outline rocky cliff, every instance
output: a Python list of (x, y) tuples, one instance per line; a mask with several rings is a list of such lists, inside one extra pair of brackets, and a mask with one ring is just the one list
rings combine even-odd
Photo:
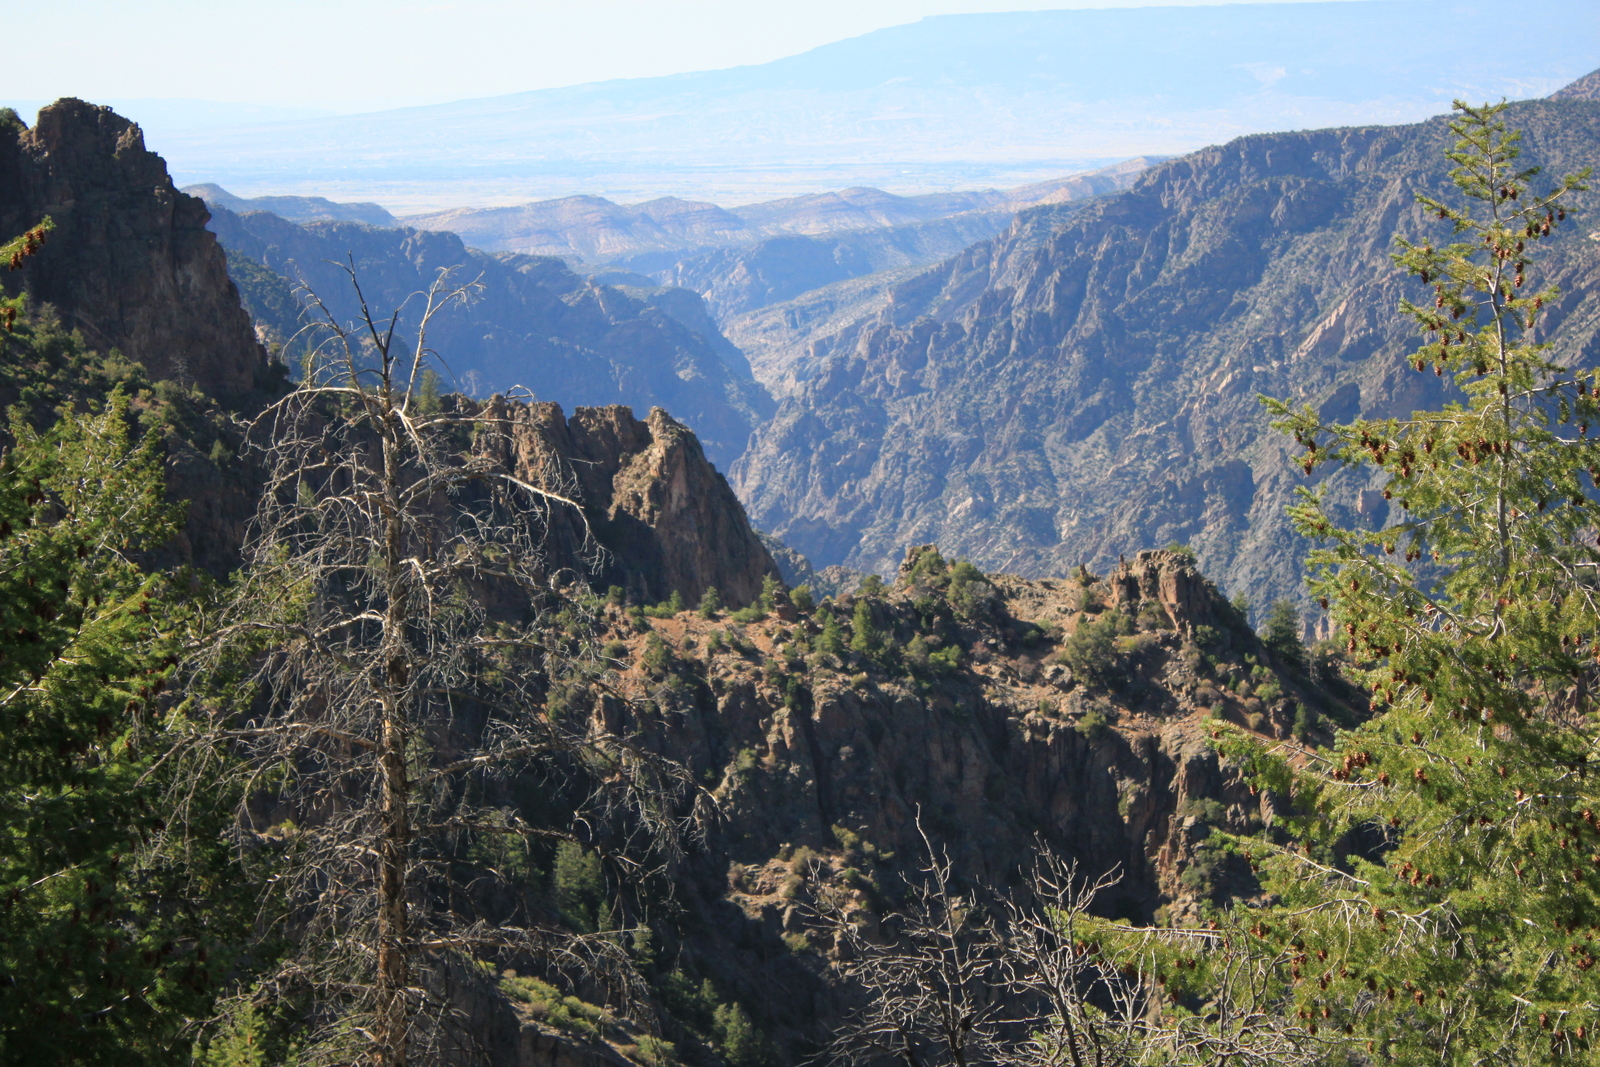
[[(507, 471), (525, 481), (576, 500), (584, 508), (583, 522), (559, 508), (551, 509), (545, 543), (551, 570), (570, 572), (601, 591), (620, 585), (636, 603), (665, 601), (674, 591), (691, 603), (714, 587), (728, 604), (745, 605), (757, 599), (764, 578), (779, 574), (724, 478), (710, 465), (693, 433), (658, 407), (640, 422), (625, 405), (576, 409), (569, 419), (555, 403), (519, 404), (496, 397), (476, 409), (478, 419), (500, 423), (507, 430), (499, 459)], [(591, 563), (590, 535), (602, 551), (599, 560)]]
[[(1445, 400), (1445, 382), (1410, 370), (1400, 357), (1416, 343), (1395, 309), (1401, 294), (1423, 297), (1421, 284), (1404, 282), (1389, 261), (1392, 236), (1443, 237), (1413, 204), (1416, 191), (1448, 194), (1445, 121), (1410, 125), (1251, 136), (1161, 165), (1125, 193), (1093, 203), (1036, 241), (1027, 233), (1040, 217), (1025, 212), (1009, 231), (895, 287), (883, 310), (815, 343), (776, 417), (759, 431), (731, 476), (755, 521), (821, 565), (837, 563), (888, 573), (905, 543), (930, 540), (986, 566), (1035, 575), (1067, 573), (1081, 561), (1104, 567), (1121, 553), (1176, 541), (1190, 543), (1219, 583), (1261, 602), (1299, 595), (1303, 546), (1287, 527), (1282, 508), (1302, 481), (1257, 405), (1261, 393), (1313, 404), (1330, 418), (1407, 413)], [(1541, 246), (1536, 274), (1559, 283), (1566, 294), (1545, 335), (1559, 361), (1600, 358), (1600, 247), (1582, 221)], [(1566, 100), (1514, 104), (1506, 120), (1525, 131), (1524, 159), (1561, 173), (1600, 161), (1600, 103)], [(1382, 519), (1352, 475), (1330, 483), (1336, 515), (1351, 524)]]
[(67, 328), (80, 331), (88, 346), (103, 352), (114, 349), (144, 365), (151, 377), (194, 384), (215, 397), (230, 398), (252, 391), (268, 376), (268, 361), (228, 277), (224, 253), (207, 229), (205, 203), (175, 190), (162, 159), (145, 149), (140, 128), (107, 109), (67, 98), (43, 109), (31, 130), (18, 121), (0, 122), (0, 234), (11, 237), (50, 215), (57, 227), (41, 253), (27, 260), (19, 272), (0, 273), (0, 285), (8, 295), (26, 290), (34, 301), (54, 305)]
[[(1146, 921), (1159, 912), (1193, 918), (1206, 903), (1257, 892), (1246, 865), (1207, 843), (1211, 831), (1272, 822), (1284, 799), (1252, 793), (1209, 736), (1225, 721), (1292, 747), (1291, 732), (1325, 739), (1328, 722), (1353, 722), (1365, 704), (1322, 668), (1285, 662), (1269, 651), (1184, 553), (1143, 552), (1104, 577), (1029, 580), (949, 566), (930, 546), (910, 550), (893, 585), (814, 607), (781, 602), (757, 622), (695, 613), (648, 619), (618, 607), (606, 608), (620, 697), (599, 702), (595, 712), (687, 765), (707, 789), (716, 813), (704, 845), (676, 876), (675, 968), (741, 1002), (793, 1062), (849, 1009), (851, 994), (831, 977), (837, 951), (810, 906), (820, 899), (848, 899), (867, 924), (896, 906), (923, 860), (918, 817), (968, 881), (1009, 886), (1042, 840), (1095, 873), (1119, 869), (1124, 879), (1097, 907), (1103, 912)], [(685, 1062), (711, 1062), (687, 1028), (669, 1026)]]

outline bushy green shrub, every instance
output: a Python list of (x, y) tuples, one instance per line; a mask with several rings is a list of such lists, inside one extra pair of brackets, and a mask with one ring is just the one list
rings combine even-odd
[(652, 675), (660, 676), (668, 672), (672, 663), (671, 651), (658, 633), (652, 632), (648, 637), (641, 658), (641, 666)]
[(803, 584), (790, 591), (789, 598), (793, 606), (803, 614), (812, 613), (815, 605), (811, 588), (807, 585)]
[(1088, 683), (1113, 687), (1122, 683), (1125, 677), (1123, 657), (1117, 646), (1117, 639), (1125, 629), (1131, 629), (1131, 619), (1119, 612), (1111, 612), (1093, 621), (1086, 619), (1081, 620), (1076, 631), (1064, 641), (1059, 656), (1061, 661), (1071, 668), (1074, 677)]
[(702, 619), (713, 619), (722, 610), (723, 604), (718, 590), (714, 587), (709, 587), (702, 596), (697, 607), (697, 612)]
[(1111, 728), (1107, 717), (1100, 709), (1092, 708), (1084, 712), (1073, 728), (1083, 737), (1092, 744), (1096, 744), (1109, 735)]
[(667, 600), (651, 607), (643, 608), (643, 615), (654, 618), (672, 618), (684, 610), (684, 604), (680, 593), (675, 589)]
[(948, 674), (958, 669), (961, 647), (953, 643), (941, 648), (930, 652), (928, 658), (929, 666), (935, 673)]

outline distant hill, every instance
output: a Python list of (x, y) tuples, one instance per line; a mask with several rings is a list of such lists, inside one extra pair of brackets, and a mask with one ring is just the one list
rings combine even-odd
[(392, 227), (397, 225), (396, 219), (376, 203), (336, 203), (323, 197), (273, 196), (246, 198), (235, 196), (216, 184), (204, 183), (185, 187), (182, 191), (205, 200), (209, 205), (219, 206), (236, 213), (267, 211), (293, 222), (334, 221), (357, 222), (380, 227)]
[(1569, 99), (1600, 100), (1600, 70), (1596, 70), (1551, 93), (1549, 99)]
[[(1008, 232), (892, 285), (859, 319), (841, 326), (835, 308), (819, 306), (814, 317), (832, 328), (799, 343), (769, 316), (761, 319), (781, 358), (750, 348), (759, 371), (784, 397), (732, 473), (754, 521), (821, 567), (834, 564), (889, 573), (907, 544), (932, 542), (981, 566), (1030, 576), (1067, 573), (1081, 561), (1101, 570), (1140, 548), (1186, 541), (1221, 584), (1262, 604), (1281, 596), (1300, 596), (1304, 544), (1289, 528), (1283, 508), (1303, 481), (1256, 400), (1260, 393), (1311, 403), (1329, 419), (1407, 414), (1450, 397), (1445, 380), (1411, 370), (1400, 357), (1419, 341), (1395, 309), (1402, 294), (1418, 299), (1426, 289), (1401, 277), (1390, 260), (1393, 234), (1439, 239), (1441, 231), (1413, 202), (1418, 190), (1454, 198), (1442, 153), (1452, 138), (1442, 118), (1420, 124), (1250, 136), (1154, 167), (1131, 191), (1093, 201), (1063, 219), (1050, 207), (1023, 212)], [(1558, 283), (1566, 296), (1545, 321), (1553, 358), (1591, 366), (1600, 361), (1600, 244), (1591, 221), (1578, 221), (1538, 248), (1538, 277)], [(1515, 103), (1505, 118), (1524, 132), (1524, 160), (1558, 174), (1600, 163), (1600, 101), (1558, 100)], [(1329, 481), (1329, 508), (1344, 525), (1380, 522), (1390, 506), (1353, 474)], [(1575, 205), (1580, 220), (1593, 217), (1596, 193)], [(747, 338), (759, 324), (736, 319), (735, 337)]]
[[(973, 235), (922, 261), (931, 261), (1000, 230), (1011, 214), (1023, 207), (1084, 197), (1124, 188), (1157, 159), (1139, 157), (1097, 170), (1008, 190), (987, 190), (900, 196), (877, 189), (858, 187), (725, 208), (715, 204), (667, 197), (627, 206), (594, 195), (578, 195), (510, 207), (462, 208), (404, 217), (401, 221), (416, 228), (454, 232), (474, 248), (539, 255), (574, 256), (593, 263), (705, 248), (756, 243), (764, 238), (790, 234), (813, 235), (901, 226), (977, 213), (987, 216), (977, 232), (969, 226), (960, 231)], [(273, 210), (265, 201), (311, 198), (258, 198), (248, 210)]]
[(1542, 96), (1594, 68), (1600, 49), (1600, 25), (1591, 0), (1523, 0), (1514, 7), (1438, 0), (1357, 0), (1353, 2), (1243, 4), (943, 15), (866, 34), (769, 63), (723, 70), (607, 82), (354, 116), (176, 132), (158, 145), (184, 180), (279, 193), (340, 191), (340, 198), (451, 205), (587, 193), (635, 201), (671, 196), (726, 203), (778, 195), (870, 184), (899, 192), (1018, 183), (1117, 158), (1187, 151), (1251, 132), (1414, 121), (1447, 109), (1453, 96), (1477, 100)]

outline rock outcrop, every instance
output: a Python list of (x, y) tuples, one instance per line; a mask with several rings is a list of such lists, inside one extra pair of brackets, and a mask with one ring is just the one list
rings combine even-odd
[(728, 604), (747, 605), (760, 594), (763, 579), (779, 572), (727, 483), (706, 458), (694, 434), (658, 407), (640, 422), (625, 405), (576, 409), (569, 419), (555, 403), (517, 404), (496, 396), (479, 410), (479, 419), (500, 423), (507, 430), (501, 462), (515, 477), (581, 504), (581, 519), (565, 507), (550, 508), (545, 542), (551, 568), (572, 573), (602, 591), (612, 584), (622, 586), (635, 602), (659, 602), (675, 592), (692, 604), (713, 587)]
[(9, 239), (48, 215), (57, 226), (41, 253), (27, 260), (19, 272), (0, 272), (0, 285), (9, 295), (26, 290), (34, 301), (54, 305), (67, 327), (80, 331), (89, 347), (103, 352), (115, 349), (144, 365), (152, 379), (170, 379), (197, 385), (214, 397), (229, 398), (253, 391), (268, 375), (268, 359), (228, 277), (224, 253), (206, 227), (208, 215), (203, 201), (176, 191), (161, 158), (145, 149), (139, 127), (105, 108), (66, 98), (41, 110), (34, 128), (0, 122), (0, 234)]

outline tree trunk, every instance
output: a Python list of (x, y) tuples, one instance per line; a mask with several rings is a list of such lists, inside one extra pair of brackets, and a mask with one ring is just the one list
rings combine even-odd
[(374, 1067), (405, 1067), (410, 1024), (407, 877), (410, 837), (407, 750), (409, 728), (407, 636), (408, 583), (404, 568), (405, 532), (401, 505), (400, 460), (393, 415), (387, 408), (391, 399), (386, 388), (381, 397), (386, 409), (382, 421), (382, 488), (386, 513), (385, 548), (386, 615), (383, 642), (387, 647), (380, 684), (383, 717), (378, 756), (382, 788), (379, 857)]

